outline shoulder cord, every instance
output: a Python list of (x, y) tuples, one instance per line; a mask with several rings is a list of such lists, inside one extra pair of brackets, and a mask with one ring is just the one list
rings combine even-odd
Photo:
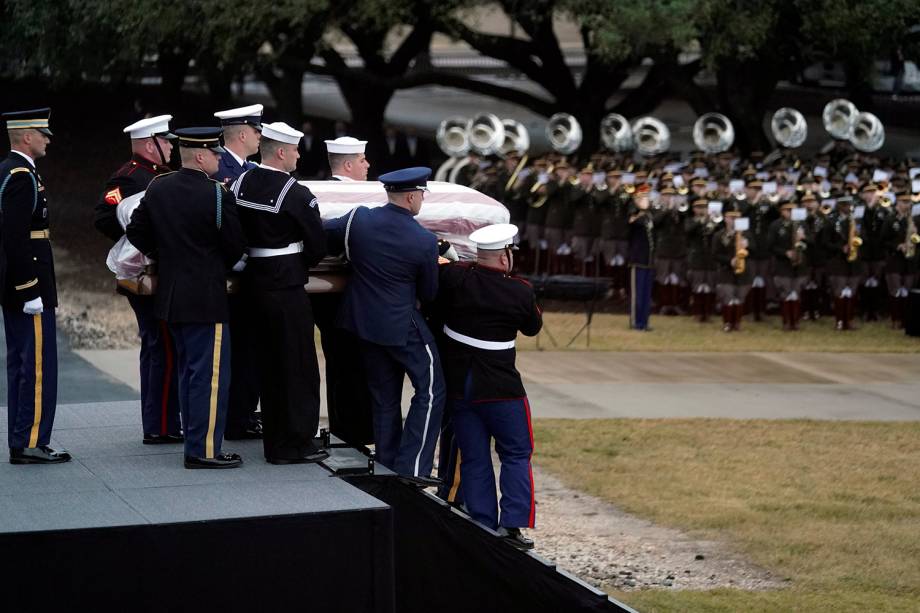
[(215, 182), (216, 202), (216, 221), (217, 229), (220, 230), (222, 225), (222, 188), (220, 184)]
[[(32, 211), (33, 215), (37, 206), (38, 190), (37, 185), (37, 181), (32, 173), (28, 173), (31, 180), (32, 180), (34, 191), (33, 204)], [(2, 212), (2, 196), (5, 189), (12, 176), (10, 173), (4, 180), (2, 184), (0, 184), (0, 212)]]
[(350, 261), (350, 251), (349, 242), (350, 230), (352, 222), (358, 207), (355, 207), (350, 213), (346, 226), (345, 239), (345, 252), (346, 260)]

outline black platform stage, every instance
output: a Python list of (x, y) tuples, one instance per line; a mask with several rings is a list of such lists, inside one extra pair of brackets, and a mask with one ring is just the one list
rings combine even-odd
[[(51, 445), (70, 450), (75, 460), (65, 465), (9, 465), (5, 445), (0, 453), (0, 611), (20, 611), (55, 608), (132, 611), (231, 611), (314, 610), (326, 612), (541, 611), (617, 611), (630, 610), (532, 554), (519, 552), (441, 501), (406, 485), (379, 465), (375, 476), (339, 478), (332, 473), (366, 470), (367, 458), (358, 450), (333, 444), (331, 460), (321, 465), (272, 466), (263, 461), (260, 441), (225, 442), (223, 449), (240, 453), (245, 461), (241, 469), (193, 471), (182, 469), (182, 446), (144, 446), (140, 441), (138, 400), (59, 405)], [(6, 408), (0, 406), (0, 432), (6, 433)]]

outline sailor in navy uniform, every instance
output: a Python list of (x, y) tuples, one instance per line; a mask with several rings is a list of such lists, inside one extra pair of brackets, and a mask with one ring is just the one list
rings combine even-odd
[[(419, 311), (419, 304), (434, 301), (438, 283), (438, 250), (436, 237), (413, 218), (420, 210), (431, 169), (417, 166), (380, 176), (390, 201), (387, 205), (376, 208), (358, 207), (347, 215), (327, 222), (326, 228), (331, 252), (344, 251), (351, 264), (352, 271), (338, 319), (339, 326), (360, 338), (373, 404), (375, 444), (378, 461), (418, 485), (438, 485), (438, 480), (430, 477), (443, 408), (445, 390), (439, 355), (432, 335)], [(415, 391), (403, 426), (400, 406), (403, 380), (408, 375)]]
[(232, 266), (240, 266), (245, 244), (233, 195), (223, 183), (208, 178), (216, 171), (222, 151), (219, 128), (188, 128), (177, 131), (183, 168), (177, 172), (161, 176), (150, 183), (126, 230), (127, 237), (136, 248), (158, 263), (159, 280), (155, 304), (155, 315), (167, 322), (177, 350), (180, 407), (185, 431), (185, 468), (233, 468), (243, 463), (239, 455), (221, 452), (227, 409), (230, 373), (229, 364), (231, 335), (228, 330), (227, 275)]
[(50, 108), (3, 113), (9, 136), (11, 153), (0, 165), (0, 286), (7, 352), (8, 416), (8, 438), (11, 464), (52, 463), (68, 462), (72, 457), (65, 451), (56, 451), (49, 446), (57, 399), (57, 358), (55, 312), (57, 301), (54, 266), (50, 240), (48, 204), (44, 185), (35, 168), (35, 161), (45, 155), (51, 134), (49, 127)]
[[(178, 386), (174, 344), (165, 322), (155, 316), (155, 296), (134, 294), (119, 286), (117, 292), (125, 295), (136, 317), (141, 344), (139, 360), (140, 370), (143, 444), (165, 444), (182, 442), (178, 395)], [(95, 227), (113, 241), (118, 241), (125, 233), (118, 220), (116, 207), (126, 198), (144, 191), (154, 178), (170, 171), (168, 164), (175, 136), (169, 132), (170, 114), (143, 119), (126, 127), (122, 130), (131, 137), (132, 159), (120, 167), (109, 179), (95, 208)]]
[[(526, 281), (509, 275), (513, 266), (512, 245), (518, 229), (512, 224), (497, 224), (480, 229), (470, 235), (470, 240), (477, 244), (478, 260), (475, 264), (451, 264), (441, 267), (437, 307), (444, 319), (444, 365), (451, 413), (460, 455), (459, 460), (462, 492), (466, 507), (473, 519), (501, 533), (516, 547), (530, 549), (534, 542), (521, 534), (520, 528), (533, 528), (535, 519), (534, 486), (531, 464), (533, 438), (529, 403), (519, 374), (515, 367), (515, 338), (518, 332), (533, 337), (542, 328), (542, 316), (532, 288)], [(492, 439), (501, 462), (500, 492), (500, 517), (491, 456)]]
[[(228, 187), (246, 171), (257, 166), (246, 159), (259, 151), (263, 105), (257, 104), (218, 112), (214, 114), (221, 121), (224, 143), (219, 168), (211, 177), (225, 183)], [(232, 372), (226, 434), (227, 440), (257, 439), (262, 437), (262, 425), (257, 410), (259, 403), (258, 368), (249, 350), (234, 351), (231, 356), (231, 368)], [(231, 274), (229, 302), (230, 316), (229, 327), (238, 347), (251, 347), (255, 342), (251, 307), (244, 296), (237, 292), (238, 274)]]
[(253, 352), (259, 367), (264, 451), (266, 459), (273, 464), (317, 462), (329, 456), (313, 444), (319, 423), (320, 381), (313, 331), (313, 319), (309, 299), (305, 290), (309, 269), (323, 259), (326, 241), (316, 197), (290, 175), (299, 159), (298, 144), (303, 134), (284, 123), (264, 124), (260, 149), (262, 162), (257, 168), (246, 171), (232, 186), (248, 247), (248, 259), (243, 275), (243, 291), (253, 308), (254, 346), (234, 348)]
[(348, 136), (342, 136), (333, 140), (325, 140), (331, 173), (331, 180), (344, 181), (366, 181), (370, 164), (366, 157), (365, 152), (367, 141), (361, 140)]
[[(341, 292), (323, 292), (309, 294), (315, 323), (320, 332), (325, 364), (326, 399), (330, 433), (355, 446), (372, 444), (374, 440), (371, 397), (361, 355), (361, 343), (352, 333), (337, 327), (336, 322), (343, 298)], [(365, 156), (366, 141), (346, 136), (325, 141), (332, 176), (331, 180), (349, 182), (366, 180), (369, 164)], [(331, 256), (341, 256), (342, 252), (331, 252)]]

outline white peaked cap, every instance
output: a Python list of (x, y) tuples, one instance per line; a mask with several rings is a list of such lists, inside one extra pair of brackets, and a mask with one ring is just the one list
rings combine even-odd
[(513, 224), (494, 224), (478, 229), (469, 235), (469, 240), (476, 244), (477, 248), (481, 250), (500, 250), (512, 244), (514, 238), (518, 233), (518, 227)]
[(124, 128), (123, 132), (129, 134), (131, 139), (136, 139), (147, 138), (156, 135), (162, 135), (166, 136), (169, 132), (169, 122), (173, 117), (170, 115), (155, 116), (157, 117), (146, 118), (136, 122)]
[(283, 122), (274, 122), (274, 123), (262, 125), (262, 137), (268, 139), (294, 145), (298, 144), (304, 134)]
[(225, 120), (242, 119), (257, 116), (261, 116), (264, 108), (262, 104), (256, 104), (217, 112), (213, 114), (217, 119)]
[(366, 141), (347, 136), (343, 136), (332, 140), (326, 140), (327, 149), (328, 153), (339, 154), (357, 154), (365, 152)]

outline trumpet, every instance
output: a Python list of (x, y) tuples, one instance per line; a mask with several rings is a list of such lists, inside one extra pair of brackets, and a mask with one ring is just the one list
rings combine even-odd
[(735, 263), (734, 272), (736, 275), (740, 275), (744, 273), (746, 266), (746, 258), (749, 254), (749, 253), (744, 244), (744, 238), (741, 231), (735, 231)]
[(807, 243), (802, 238), (802, 226), (794, 222), (792, 223), (793, 231), (791, 237), (791, 250), (794, 252), (790, 262), (795, 266), (799, 266), (802, 262), (804, 254), (807, 249)]
[(848, 236), (848, 249), (847, 261), (851, 263), (856, 261), (858, 258), (858, 249), (863, 243), (863, 239), (856, 235), (856, 223), (855, 218), (851, 216), (849, 221)]

